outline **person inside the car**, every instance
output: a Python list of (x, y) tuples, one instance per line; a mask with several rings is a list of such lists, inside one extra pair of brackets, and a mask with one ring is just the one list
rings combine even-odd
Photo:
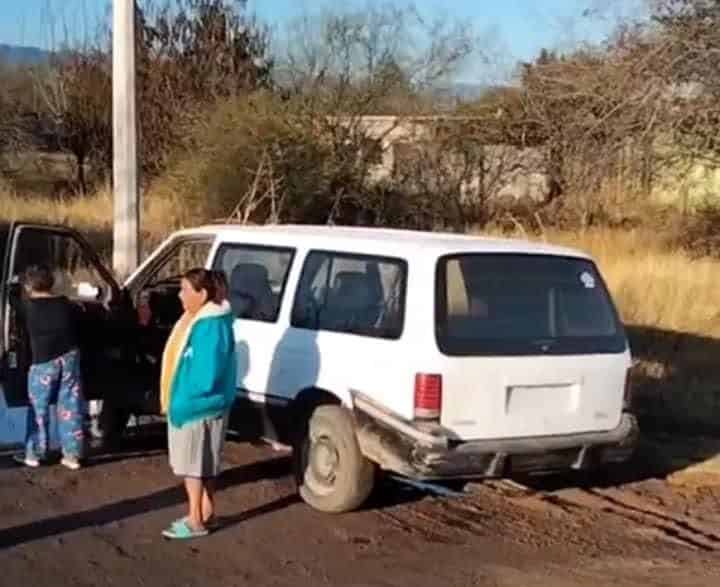
[(45, 266), (32, 266), (25, 272), (24, 285), (27, 298), (23, 309), (31, 346), (32, 360), (28, 378), (28, 390), (30, 405), (25, 453), (16, 457), (17, 462), (35, 468), (47, 457), (48, 446), (50, 407), (51, 402), (57, 397), (57, 415), (63, 465), (72, 470), (79, 469), (84, 446), (84, 402), (82, 392), (78, 330), (79, 307), (65, 297), (53, 294), (55, 282), (53, 271)]
[(233, 329), (233, 317), (229, 303), (224, 298), (223, 286), (215, 272), (202, 269), (194, 269), (185, 274), (181, 282), (180, 296), (184, 311), (169, 337), (162, 360), (161, 379), (161, 411), (167, 415), (168, 429), (169, 462), (174, 474), (183, 479), (189, 502), (188, 515), (174, 522), (162, 533), (168, 539), (189, 539), (207, 535), (215, 520), (214, 488), (216, 479), (221, 469), (221, 459), (229, 413), (235, 397), (237, 365)]

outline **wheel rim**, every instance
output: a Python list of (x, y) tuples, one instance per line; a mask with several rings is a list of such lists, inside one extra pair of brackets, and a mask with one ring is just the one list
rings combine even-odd
[(307, 467), (305, 477), (305, 481), (315, 493), (326, 495), (330, 493), (334, 490), (336, 480), (340, 465), (340, 457), (338, 449), (329, 437), (325, 436), (320, 436), (311, 440), (308, 452)]

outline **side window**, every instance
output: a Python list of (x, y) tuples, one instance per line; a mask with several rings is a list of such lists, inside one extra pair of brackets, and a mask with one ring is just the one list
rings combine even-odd
[(196, 240), (184, 240), (172, 248), (168, 256), (164, 258), (160, 265), (154, 273), (151, 281), (153, 285), (177, 279), (188, 271), (197, 267), (206, 267), (209, 254), (213, 244), (211, 239)]
[(292, 325), (297, 328), (340, 332), (378, 338), (395, 339), (400, 337), (403, 329), (407, 266), (405, 261), (398, 259), (316, 251), (309, 254), (304, 265), (293, 308)]
[(14, 264), (12, 269), (13, 277), (20, 277), (29, 266), (41, 264), (48, 265), (55, 273), (55, 293), (72, 298), (99, 297), (112, 286), (102, 277), (95, 263), (83, 244), (71, 233), (25, 228), (19, 233), (15, 251)]
[(225, 272), (229, 286), (229, 298), (235, 316), (242, 319), (266, 322), (275, 322), (279, 314), (287, 280), (295, 253), (294, 249), (234, 244), (220, 246), (212, 268)]

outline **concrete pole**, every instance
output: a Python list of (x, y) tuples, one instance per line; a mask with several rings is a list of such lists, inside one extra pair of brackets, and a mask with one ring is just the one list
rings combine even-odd
[(139, 218), (140, 210), (138, 192), (135, 75), (135, 0), (113, 0), (113, 170), (114, 204), (113, 235), (114, 239), (113, 256), (113, 266), (119, 278), (124, 279), (134, 271), (139, 262)]
[[(134, 271), (139, 262), (139, 204), (137, 171), (135, 69), (135, 0), (113, 0), (113, 46), (112, 50), (113, 68), (112, 76), (113, 86), (113, 177), (114, 199), (113, 234), (113, 265), (118, 279), (124, 279)], [(102, 400), (90, 400), (88, 409), (91, 420), (91, 436), (101, 437), (104, 431), (100, 430), (98, 418), (103, 408)]]

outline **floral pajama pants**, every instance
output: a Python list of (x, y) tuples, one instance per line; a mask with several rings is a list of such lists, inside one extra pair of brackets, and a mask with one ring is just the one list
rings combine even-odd
[(84, 401), (82, 396), (79, 352), (75, 350), (49, 362), (31, 365), (28, 380), (28, 388), (30, 404), (26, 450), (26, 456), (41, 459), (46, 457), (48, 449), (49, 425), (51, 402), (57, 397), (57, 417), (61, 448), (64, 456), (78, 458), (82, 456), (84, 445)]

